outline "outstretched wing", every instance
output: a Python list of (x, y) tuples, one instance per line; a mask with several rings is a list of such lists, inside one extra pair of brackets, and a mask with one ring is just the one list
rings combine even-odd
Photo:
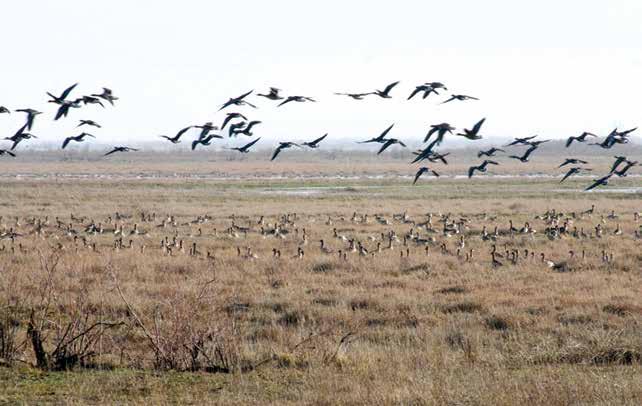
[(278, 156), (282, 149), (282, 147), (280, 146), (278, 147), (277, 147), (273, 154), (271, 158), (271, 161), (275, 160), (277, 156)]
[(486, 118), (484, 118), (477, 123), (476, 123), (472, 130), (472, 132), (476, 134), (480, 131), (481, 127), (485, 121)]
[(388, 94), (395, 86), (399, 84), (400, 81), (397, 81), (390, 84), (385, 88), (383, 93)]
[(62, 148), (63, 149), (65, 149), (69, 142), (71, 141), (72, 137), (68, 137), (63, 141)]
[(61, 95), (60, 99), (66, 99), (67, 97), (70, 93), (78, 84), (78, 83), (75, 84), (67, 88)]
[(316, 139), (309, 144), (311, 144), (315, 145), (322, 141), (323, 140), (327, 137), (328, 133), (327, 133), (322, 136)]

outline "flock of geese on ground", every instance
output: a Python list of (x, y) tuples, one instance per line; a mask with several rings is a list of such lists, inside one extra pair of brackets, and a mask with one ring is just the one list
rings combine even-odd
[[(128, 215), (117, 212), (100, 221), (71, 214), (69, 219), (44, 217), (0, 218), (0, 254), (21, 255), (37, 252), (37, 241), (42, 241), (54, 251), (78, 255), (82, 252), (128, 251), (133, 253), (172, 256), (188, 256), (210, 261), (228, 258), (233, 248), (240, 260), (254, 261), (260, 258), (301, 259), (311, 250), (313, 256), (326, 256), (346, 261), (353, 257), (370, 258), (395, 252), (401, 259), (435, 254), (454, 257), (464, 262), (476, 262), (497, 268), (506, 264), (535, 263), (559, 271), (581, 270), (583, 263), (595, 263), (598, 257), (604, 263), (613, 263), (613, 252), (573, 251), (562, 261), (552, 261), (546, 253), (527, 248), (533, 244), (561, 240), (578, 241), (623, 238), (642, 241), (642, 227), (639, 212), (620, 215), (612, 211), (607, 215), (598, 213), (594, 205), (589, 210), (566, 213), (550, 210), (533, 218), (543, 228), (538, 232), (529, 220), (521, 227), (515, 227), (512, 219), (499, 219), (497, 215), (482, 214), (468, 215), (437, 214), (429, 213), (413, 218), (406, 213), (389, 215), (353, 213), (351, 217), (317, 215), (301, 216), (291, 213), (275, 216), (271, 221), (266, 217), (233, 216), (216, 218), (203, 214), (187, 220), (180, 220), (174, 215), (159, 216), (150, 212)], [(488, 248), (488, 256), (478, 260), (474, 247)], [(623, 230), (619, 223), (635, 224), (633, 232)], [(267, 251), (258, 253), (256, 248)]]
[[(174, 144), (181, 143), (181, 138), (194, 129), (198, 130), (198, 136), (191, 143), (191, 149), (195, 150), (199, 146), (209, 146), (216, 139), (223, 139), (223, 132), (228, 126), (228, 137), (236, 137), (240, 135), (251, 137), (256, 126), (262, 123), (258, 120), (249, 120), (246, 115), (240, 112), (228, 112), (219, 127), (210, 121), (203, 124), (189, 125), (181, 129), (173, 136), (163, 135), (159, 136)], [(411, 163), (427, 162), (448, 164), (446, 156), (450, 154), (436, 151), (448, 134), (474, 141), (482, 139), (482, 127), (486, 119), (482, 118), (469, 129), (465, 128), (455, 133), (458, 129), (448, 123), (440, 123), (431, 125), (423, 141), (426, 146), (412, 153), (416, 156)], [(49, 102), (57, 105), (54, 121), (66, 117), (71, 111), (91, 104), (105, 107), (106, 102), (113, 106), (118, 99), (108, 87), (99, 92), (73, 99), (69, 96), (78, 84), (66, 88), (58, 97), (48, 91)], [(33, 128), (36, 117), (43, 112), (28, 108), (14, 110), (26, 114), (26, 122), (13, 135), (3, 139), (12, 143), (10, 149), (0, 149), (0, 156), (16, 157), (15, 149), (22, 142), (37, 137), (29, 132)], [(606, 185), (614, 175), (621, 177), (626, 176), (628, 171), (639, 163), (617, 155), (616, 159), (609, 173), (595, 180), (586, 190)], [(540, 145), (551, 140), (536, 140), (537, 136), (518, 138), (504, 147), (527, 147), (522, 154), (512, 154), (507, 157), (526, 164)], [(268, 92), (255, 94), (276, 103), (279, 108), (290, 103), (315, 103), (316, 99), (308, 96), (296, 95), (283, 96), (281, 90), (271, 86)], [(470, 179), (476, 172), (485, 173), (489, 167), (500, 165), (497, 161), (491, 159), (499, 152), (506, 153), (504, 149), (495, 147), (478, 152), (478, 158), (486, 158), (478, 165), (471, 166), (467, 172)], [(610, 149), (616, 145), (629, 143), (631, 134), (636, 128), (620, 131), (616, 127), (601, 142), (589, 143), (603, 149)], [(395, 124), (391, 124), (380, 135), (357, 143), (366, 144), (372, 143), (380, 144), (377, 155), (395, 145), (406, 147), (405, 143), (396, 138), (387, 137)], [(407, 100), (419, 95), (425, 100), (433, 93), (437, 96), (449, 89), (441, 82), (428, 82), (414, 87)], [(271, 156), (273, 162), (283, 151), (290, 148), (306, 148), (316, 149), (328, 135), (327, 133), (317, 139), (299, 144), (291, 141), (280, 141)], [(382, 90), (358, 93), (334, 93), (360, 101), (367, 97), (392, 98), (391, 92), (400, 82), (396, 81), (388, 85)], [(219, 111), (232, 107), (248, 107), (256, 109), (257, 105), (248, 100), (254, 91), (252, 90), (235, 97), (230, 98), (220, 106)], [(561, 182), (574, 175), (592, 171), (592, 168), (582, 167), (589, 162), (569, 157), (560, 166), (572, 165), (564, 175)], [(65, 138), (62, 143), (63, 150), (72, 142), (80, 143), (95, 136), (84, 131), (77, 135)], [(584, 132), (580, 136), (570, 136), (566, 142), (567, 149), (574, 143), (587, 143), (590, 138), (598, 138), (594, 133)], [(453, 94), (440, 103), (461, 102), (480, 99), (464, 94)], [(415, 174), (413, 185), (426, 173), (438, 177), (439, 173), (431, 167), (421, 166)], [(104, 154), (105, 156), (139, 150), (128, 146), (116, 146)], [(259, 141), (260, 137), (240, 146), (232, 148), (240, 153), (249, 153), (251, 148)], [(77, 127), (88, 127), (101, 128), (100, 124), (92, 120), (82, 118)], [(8, 108), (0, 105), (0, 113), (11, 113)]]

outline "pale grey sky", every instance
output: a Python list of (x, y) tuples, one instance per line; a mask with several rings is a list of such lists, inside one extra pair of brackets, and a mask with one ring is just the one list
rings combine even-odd
[[(0, 79), (0, 104), (12, 109), (31, 107), (47, 112), (38, 118), (33, 133), (50, 142), (76, 133), (77, 119), (96, 119), (105, 128), (91, 131), (104, 143), (135, 143), (150, 140), (160, 134), (171, 135), (185, 125), (213, 121), (218, 125), (225, 114), (216, 112), (221, 103), (248, 90), (264, 91), (274, 85), (288, 94), (314, 96), (319, 104), (291, 104), (279, 109), (269, 100), (253, 98), (260, 110), (241, 108), (250, 118), (264, 121), (254, 134), (268, 138), (301, 140), (329, 132), (332, 138), (354, 140), (375, 135), (393, 122), (397, 123), (391, 135), (406, 140), (420, 140), (430, 124), (447, 121), (458, 127), (472, 126), (476, 120), (487, 116), (484, 135), (504, 137), (537, 134), (554, 139), (574, 135), (586, 130), (604, 134), (616, 126), (623, 128), (642, 124), (639, 96), (642, 92), (642, 2), (635, 0), (581, 0), (527, 2), (503, 0), (433, 1), (193, 1), (147, 1), (28, 0), (4, 2), (0, 16), (3, 61)], [(71, 96), (92, 93), (104, 86), (112, 88), (119, 99), (115, 108), (88, 107), (71, 111), (68, 118), (53, 123), (54, 105), (46, 103), (45, 91), (59, 92), (76, 81), (81, 83)], [(427, 81), (442, 81), (455, 93), (471, 94), (483, 100), (439, 105), (437, 98), (405, 100), (414, 86)], [(368, 92), (400, 79), (392, 100), (372, 98), (359, 102), (332, 95), (336, 91)], [(22, 114), (0, 115), (0, 128), (5, 137), (11, 135), (23, 120)]]

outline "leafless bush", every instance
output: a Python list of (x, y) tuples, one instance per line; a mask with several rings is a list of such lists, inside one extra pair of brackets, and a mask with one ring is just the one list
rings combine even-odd
[(174, 296), (157, 304), (147, 315), (136, 310), (126, 298), (114, 276), (118, 293), (129, 310), (132, 320), (145, 337), (154, 358), (153, 363), (155, 368), (163, 370), (196, 371), (198, 370), (227, 373), (242, 369), (240, 354), (237, 344), (239, 334), (233, 319), (226, 312), (223, 306), (217, 306), (214, 295), (210, 292), (214, 280), (205, 282), (202, 289), (196, 294), (191, 292), (183, 293), (176, 292)]
[(33, 349), (37, 368), (52, 370), (61, 370), (68, 369), (78, 366), (88, 366), (95, 355), (97, 343), (107, 330), (122, 325), (122, 322), (110, 322), (97, 319), (92, 310), (87, 304), (85, 291), (81, 290), (73, 299), (66, 302), (62, 301), (64, 297), (69, 297), (69, 293), (64, 294), (60, 290), (56, 277), (60, 256), (54, 253), (50, 257), (40, 256), (42, 276), (39, 288), (39, 302), (31, 306), (29, 321), (27, 327), (27, 335)]

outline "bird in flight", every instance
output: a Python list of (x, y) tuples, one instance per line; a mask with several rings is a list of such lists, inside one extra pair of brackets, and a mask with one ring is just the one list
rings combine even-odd
[(420, 167), (418, 171), (416, 173), (414, 178), (413, 185), (415, 185), (419, 178), (424, 174), (429, 172), (433, 174), (435, 177), (439, 177), (439, 174), (435, 171), (427, 167)]
[(509, 158), (517, 159), (518, 160), (524, 163), (529, 162), (529, 156), (539, 147), (535, 146), (530, 146), (520, 158), (520, 156), (510, 155)]
[(396, 86), (398, 85), (399, 81), (397, 81), (392, 83), (385, 87), (384, 91), (379, 90), (375, 90), (374, 94), (382, 98), (391, 98), (390, 94), (389, 94), (392, 89)]
[(191, 147), (192, 150), (195, 150), (196, 146), (199, 144), (206, 146), (207, 146), (211, 145), (211, 141), (216, 138), (218, 139), (222, 139), (223, 137), (219, 135), (215, 134), (209, 134), (208, 136), (200, 138), (197, 139), (192, 142)]
[(240, 147), (228, 148), (231, 150), (235, 150), (241, 153), (248, 153), (250, 148), (260, 140), (261, 139), (260, 137), (255, 140), (254, 140), (247, 144)]
[(572, 176), (580, 173), (583, 171), (591, 171), (593, 170), (589, 168), (571, 167), (569, 170), (563, 177), (560, 181), (560, 183), (562, 183), (568, 178)]
[(91, 104), (97, 104), (104, 108), (105, 107), (104, 105), (99, 98), (92, 96), (82, 96), (82, 97), (75, 100), (75, 103), (80, 103), (81, 101), (84, 105)]
[(80, 124), (77, 127), (77, 128), (83, 126), (83, 125), (87, 125), (92, 126), (97, 128), (101, 128), (101, 125), (92, 120), (80, 120)]
[(165, 135), (160, 135), (161, 138), (164, 138), (171, 142), (171, 143), (176, 144), (180, 143), (180, 139), (186, 132), (192, 128), (193, 128), (193, 126), (189, 126), (180, 130), (174, 137), (170, 137)]
[(459, 136), (462, 136), (470, 140), (478, 140), (483, 138), (478, 134), (481, 128), (481, 127), (485, 121), (485, 117), (483, 119), (476, 123), (472, 129), (471, 130), (467, 129), (463, 129), (464, 133), (459, 133), (455, 135)]
[(103, 155), (106, 156), (119, 152), (123, 152), (138, 151), (138, 149), (125, 146), (119, 146), (115, 147), (110, 151)]
[(479, 157), (477, 158), (481, 158), (483, 156), (491, 157), (495, 156), (497, 152), (506, 152), (505, 150), (494, 147), (493, 147), (489, 149), (484, 151), (484, 150), (479, 151), (477, 155)]
[(489, 164), (492, 165), (498, 165), (500, 164), (495, 161), (489, 160), (484, 160), (480, 165), (476, 166), (471, 166), (468, 171), (468, 178), (471, 178), (474, 174), (475, 171), (483, 172), (487, 172), (487, 167)]
[(429, 144), (426, 148), (417, 153), (415, 159), (410, 163), (415, 163), (420, 161), (426, 159), (430, 160), (430, 157), (436, 154), (433, 150), (433, 149), (438, 143), (439, 139), (435, 139), (434, 141)]
[(58, 104), (59, 107), (55, 116), (54, 120), (57, 120), (62, 117), (66, 117), (68, 113), (70, 108), (79, 108), (81, 99), (73, 100), (66, 100), (70, 93), (78, 84), (78, 82), (64, 90), (62, 94), (58, 97), (48, 92), (47, 93), (52, 99), (47, 102)]
[(279, 89), (274, 87), (270, 87), (270, 89), (269, 93), (265, 94), (257, 94), (257, 96), (265, 97), (266, 98), (272, 100), (281, 100), (285, 97), (280, 96), (279, 92), (282, 91)]
[(79, 142), (83, 142), (85, 137), (90, 137), (95, 138), (94, 136), (88, 133), (84, 132), (80, 134), (74, 137), (75, 136), (65, 138), (62, 145), (62, 149), (65, 149), (68, 144), (72, 141)]
[(27, 109), (20, 109), (14, 110), (18, 112), (23, 112), (27, 114), (27, 130), (31, 130), (35, 120), (35, 117), (40, 114), (42, 114), (42, 112), (29, 108), (25, 108)]
[(75, 84), (71, 86), (64, 90), (60, 96), (58, 97), (55, 96), (49, 92), (47, 92), (47, 96), (48, 95), (53, 99), (48, 101), (54, 103), (55, 103), (60, 105), (67, 101), (66, 99), (74, 88), (79, 84), (75, 82)]
[(238, 118), (242, 118), (243, 120), (247, 120), (247, 118), (242, 114), (237, 112), (233, 112), (231, 113), (227, 113), (227, 114), (220, 128), (222, 131), (228, 123), (232, 120)]
[(572, 136), (568, 138), (565, 144), (567, 148), (575, 141), (583, 143), (586, 142), (587, 137), (591, 136), (592, 137), (598, 137), (594, 134), (589, 132), (583, 132), (582, 134), (576, 137)]
[(436, 145), (440, 145), (443, 140), (444, 136), (448, 133), (452, 134), (452, 133), (456, 128), (447, 123), (439, 123), (441, 124), (431, 125), (431, 128), (425, 137), (423, 143), (428, 142), (433, 134), (437, 133)]
[(120, 99), (117, 97), (113, 96), (113, 93), (111, 89), (103, 87), (103, 92), (99, 94), (91, 94), (91, 96), (97, 97), (107, 101), (113, 106), (114, 105), (114, 101)]
[(578, 159), (572, 158), (566, 158), (565, 161), (557, 168), (561, 168), (567, 165), (571, 164), (575, 165), (580, 164), (586, 164), (589, 162)]
[(628, 170), (637, 165), (638, 165), (639, 161), (631, 161), (627, 160), (625, 165), (622, 169), (614, 171), (613, 173), (617, 175), (619, 177), (626, 177), (627, 175)]
[(407, 99), (408, 100), (412, 99), (414, 96), (421, 92), (423, 92), (424, 93), (422, 97), (424, 99), (425, 99), (432, 93), (436, 93), (434, 94), (439, 95), (436, 88), (433, 87), (429, 84), (427, 83), (422, 85), (416, 86)]
[(313, 98), (304, 96), (288, 96), (284, 101), (280, 103), (277, 107), (279, 107), (291, 102), (300, 102), (298, 103), (307, 102), (317, 102)]
[(457, 95), (453, 94), (450, 98), (440, 104), (445, 104), (451, 102), (455, 100), (461, 101), (474, 100), (480, 100), (477, 98), (472, 96), (464, 95)]
[(372, 92), (367, 92), (369, 93), (333, 93), (336, 95), (341, 95), (349, 97), (355, 100), (363, 100), (364, 97), (369, 95), (376, 94)]
[(506, 145), (506, 147), (510, 146), (519, 145), (526, 145), (530, 142), (529, 141), (537, 137), (537, 135), (535, 135), (533, 136), (521, 138), (516, 138), (510, 143)]
[(395, 124), (393, 123), (378, 136), (370, 139), (368, 140), (357, 142), (358, 143), (373, 143), (371, 142), (378, 143), (384, 143), (387, 141), (386, 136), (388, 134)]
[(199, 135), (199, 139), (202, 139), (206, 137), (210, 132), (214, 130), (218, 130), (218, 126), (214, 126), (212, 122), (207, 122), (204, 124), (199, 126), (195, 126), (193, 127), (201, 129), (201, 133)]
[(322, 136), (312, 141), (302, 143), (302, 145), (314, 149), (318, 148), (319, 146), (318, 144), (327, 137), (328, 134), (327, 133)]
[(611, 173), (607, 175), (594, 181), (594, 183), (589, 186), (585, 189), (585, 191), (589, 191), (599, 186), (604, 186), (608, 185), (608, 182), (613, 174), (614, 173)]
[(609, 173), (614, 173), (617, 169), (622, 163), (627, 161), (627, 158), (624, 156), (615, 156), (615, 160), (613, 164)]
[(401, 145), (402, 147), (406, 147), (406, 144), (405, 144), (399, 140), (394, 138), (390, 138), (389, 140), (388, 138), (377, 153), (378, 156), (380, 154), (392, 145), (397, 144)]
[(256, 108), (256, 106), (244, 100), (245, 98), (253, 92), (253, 90), (251, 90), (237, 97), (233, 98), (231, 98), (226, 102), (219, 108), (219, 111), (224, 109), (229, 106), (234, 105), (240, 106), (247, 105), (251, 107)]
[(243, 123), (243, 127), (234, 129), (232, 129), (233, 125), (231, 126), (230, 127), (230, 136), (236, 136), (237, 134), (241, 134), (245, 135), (249, 137), (253, 136), (252, 129), (254, 126), (262, 123), (262, 121), (254, 120), (256, 121), (250, 121), (246, 126), (244, 121)]
[(24, 140), (30, 139), (33, 138), (38, 138), (34, 135), (30, 134), (24, 131), (28, 128), (28, 123), (26, 123), (11, 137), (7, 137), (3, 139), (11, 141), (13, 142), (12, 146), (9, 150), (14, 150), (17, 146), (18, 144)]
[(7, 155), (15, 158), (16, 157), (15, 153), (12, 152), (8, 150), (0, 149), (0, 156)]
[(296, 147), (300, 147), (301, 146), (293, 142), (280, 142), (278, 147), (275, 150), (271, 158), (271, 161), (275, 160), (282, 150), (296, 146)]

